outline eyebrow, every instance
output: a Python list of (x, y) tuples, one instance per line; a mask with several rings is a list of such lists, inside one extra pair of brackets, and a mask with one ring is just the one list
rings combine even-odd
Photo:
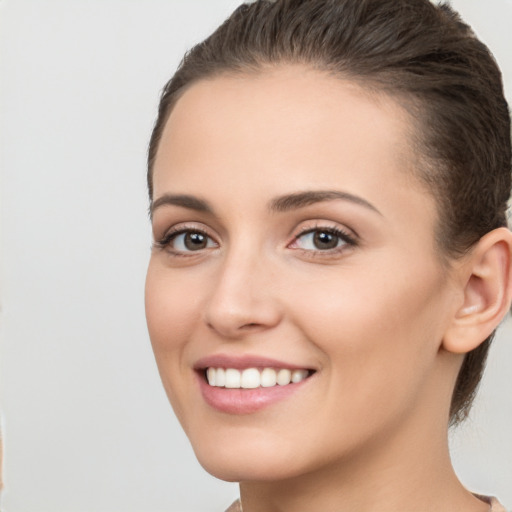
[(173, 205), (181, 207), (206, 213), (213, 214), (213, 210), (209, 203), (204, 200), (192, 195), (180, 194), (175, 195), (171, 194), (165, 194), (152, 202), (151, 202), (149, 210), (150, 216), (152, 216), (153, 212), (158, 208), (165, 205)]
[(295, 193), (278, 197), (271, 201), (270, 206), (270, 210), (278, 212), (284, 212), (302, 208), (317, 203), (326, 201), (339, 200), (347, 201), (369, 209), (381, 215), (381, 212), (373, 205), (361, 197), (345, 192), (333, 190), (321, 190), (319, 191), (308, 191)]
[[(321, 190), (319, 191), (313, 191), (299, 192), (280, 196), (270, 201), (269, 206), (270, 211), (279, 212), (285, 212), (302, 208), (317, 203), (326, 201), (339, 200), (347, 201), (371, 210), (382, 216), (381, 212), (373, 205), (361, 197), (346, 192), (331, 190)], [(213, 209), (208, 202), (193, 195), (181, 194), (165, 194), (149, 204), (150, 206), (149, 212), (151, 217), (156, 208), (166, 205), (173, 205), (205, 213), (214, 214)]]

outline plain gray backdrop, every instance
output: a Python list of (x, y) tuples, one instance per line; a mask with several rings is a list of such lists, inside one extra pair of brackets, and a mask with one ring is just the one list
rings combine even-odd
[[(150, 245), (145, 178), (146, 147), (156, 111), (158, 95), (186, 49), (206, 36), (240, 3), (233, 0), (0, 0), (0, 67), (1, 305), (0, 386), (5, 450), (3, 512), (177, 512), (222, 511), (239, 494), (236, 485), (218, 481), (201, 470), (171, 410), (160, 383), (146, 331), (143, 304), (143, 286)], [(497, 495), (512, 508), (512, 406), (510, 378), (512, 359), (512, 326), (507, 323), (495, 343), (482, 389), (470, 420), (452, 436), (454, 462), (463, 481), (472, 490)], [(504, 73), (508, 98), (512, 100), (512, 0), (458, 0), (453, 3), (495, 53)]]

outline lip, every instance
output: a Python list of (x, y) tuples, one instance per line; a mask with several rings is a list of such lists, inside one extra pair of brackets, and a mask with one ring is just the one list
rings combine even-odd
[(194, 370), (199, 371), (204, 370), (209, 367), (220, 368), (231, 368), (241, 370), (249, 368), (284, 368), (292, 370), (302, 369), (317, 370), (309, 366), (305, 366), (282, 361), (262, 356), (254, 355), (232, 356), (224, 354), (216, 354), (199, 359), (193, 366)]
[(194, 366), (202, 397), (209, 406), (220, 412), (235, 415), (243, 415), (257, 412), (289, 398), (298, 392), (312, 380), (315, 372), (303, 381), (282, 386), (277, 385), (272, 387), (251, 389), (233, 389), (210, 386), (205, 379), (204, 370), (209, 367), (222, 368), (232, 368), (240, 370), (251, 368), (284, 368), (292, 370), (299, 369), (314, 369), (303, 366), (265, 357), (248, 355), (234, 357), (223, 354), (218, 354), (199, 359)]

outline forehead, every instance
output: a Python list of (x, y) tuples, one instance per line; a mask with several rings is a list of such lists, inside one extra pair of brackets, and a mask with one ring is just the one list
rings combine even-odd
[(385, 185), (391, 182), (396, 186), (422, 188), (413, 171), (417, 163), (409, 141), (413, 126), (405, 110), (388, 95), (368, 91), (355, 83), (301, 66), (290, 65), (267, 69), (262, 72), (238, 75), (224, 75), (195, 83), (188, 88), (176, 103), (165, 127), (154, 165), (154, 196), (181, 187), (200, 187), (209, 192), (219, 180), (231, 188), (238, 186), (255, 193), (272, 188), (278, 194), (296, 190), (342, 186), (345, 191), (374, 195)]

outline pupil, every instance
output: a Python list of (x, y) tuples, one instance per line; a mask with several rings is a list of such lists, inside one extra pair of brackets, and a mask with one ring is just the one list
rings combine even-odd
[(199, 233), (188, 233), (185, 237), (184, 243), (188, 250), (195, 250), (202, 249), (206, 247), (206, 238), (203, 234)]
[(327, 232), (320, 232), (315, 232), (314, 239), (314, 243), (317, 248), (322, 249), (331, 249), (336, 247), (338, 241), (337, 236), (331, 233)]

